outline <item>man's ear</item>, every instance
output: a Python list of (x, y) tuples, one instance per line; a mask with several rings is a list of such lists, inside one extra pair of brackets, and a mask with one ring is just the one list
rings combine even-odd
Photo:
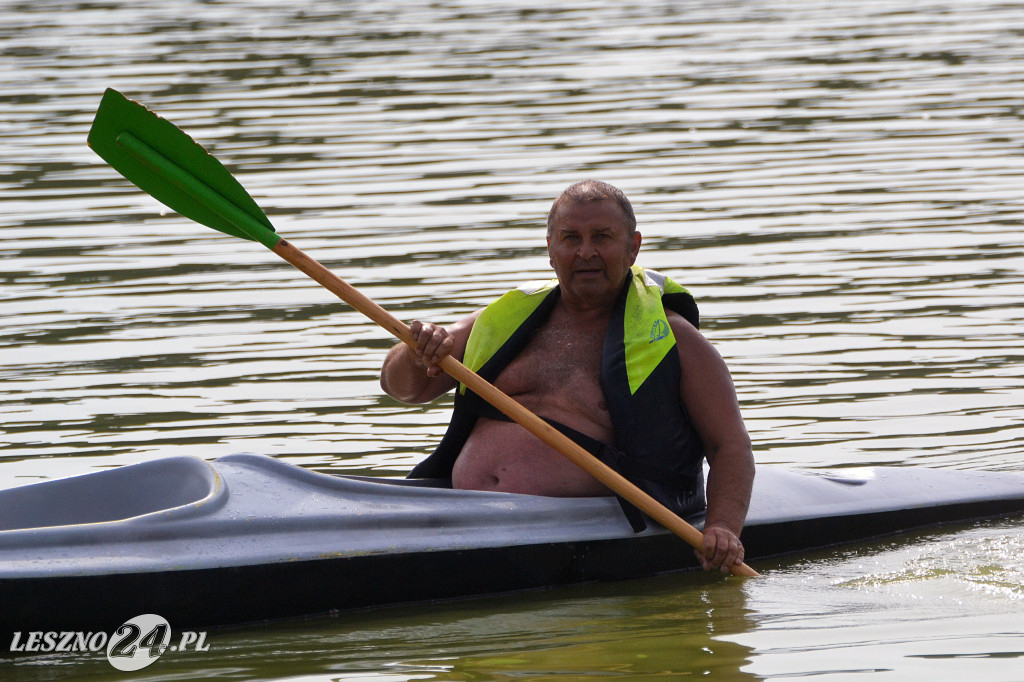
[(641, 232), (637, 231), (632, 235), (631, 256), (630, 265), (634, 264), (638, 256), (642, 240)]

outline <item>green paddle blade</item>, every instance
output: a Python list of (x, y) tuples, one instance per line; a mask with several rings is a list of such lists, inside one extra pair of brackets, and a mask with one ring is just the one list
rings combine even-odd
[(268, 218), (247, 192), (221, 163), (190, 137), (170, 122), (112, 89), (107, 89), (102, 99), (88, 137), (88, 144), (95, 152), (131, 182), (161, 202), (184, 216), (229, 235), (257, 241), (272, 249), (280, 240)]

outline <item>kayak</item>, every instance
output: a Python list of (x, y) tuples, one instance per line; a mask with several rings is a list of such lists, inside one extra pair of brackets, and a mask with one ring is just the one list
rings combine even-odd
[[(139, 614), (158, 614), (177, 627), (227, 625), (394, 604), (440, 600), (600, 580), (620, 579), (699, 568), (686, 543), (653, 523), (635, 533), (614, 497), (562, 498), (450, 489), (432, 481), (321, 474), (262, 455), (235, 454), (210, 462), (194, 457), (168, 458), (0, 491), (0, 643), (17, 631), (112, 630)], [(811, 474), (759, 466), (743, 539), (748, 562), (935, 525), (1024, 512), (1024, 474), (892, 467), (857, 469), (855, 475)], [(699, 528), (701, 516), (687, 519)]]

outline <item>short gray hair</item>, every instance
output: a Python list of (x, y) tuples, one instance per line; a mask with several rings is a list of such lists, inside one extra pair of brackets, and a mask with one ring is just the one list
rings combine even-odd
[(555, 200), (549, 212), (547, 219), (547, 228), (550, 233), (556, 212), (565, 203), (581, 204), (612, 199), (616, 201), (625, 216), (627, 229), (629, 234), (635, 233), (637, 224), (634, 212), (630, 201), (621, 190), (608, 183), (593, 179), (586, 179), (568, 186)]

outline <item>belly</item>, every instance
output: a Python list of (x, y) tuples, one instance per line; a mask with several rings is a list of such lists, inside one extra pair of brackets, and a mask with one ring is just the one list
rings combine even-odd
[[(452, 481), (454, 488), (497, 491), (552, 496), (602, 496), (612, 494), (605, 486), (518, 424), (480, 418), (453, 467)], [(608, 437), (603, 433), (599, 434), (587, 433), (595, 437)], [(586, 433), (592, 429), (579, 429)]]

